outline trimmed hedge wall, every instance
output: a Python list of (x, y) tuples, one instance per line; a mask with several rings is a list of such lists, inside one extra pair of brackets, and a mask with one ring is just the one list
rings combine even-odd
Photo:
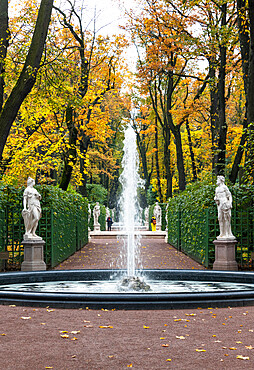
[[(34, 186), (41, 195), (42, 218), (39, 222), (37, 233), (45, 240), (46, 244), (45, 251), (45, 261), (48, 266), (54, 267), (82, 247), (88, 242), (88, 205), (87, 200), (77, 193), (71, 192), (65, 192), (58, 188), (46, 185), (40, 186)], [(2, 238), (0, 237), (0, 250), (8, 250), (10, 255), (9, 264), (11, 268), (18, 268), (23, 260), (23, 248), (21, 244), (25, 230), (23, 219), (21, 213), (23, 206), (23, 194), (25, 187), (18, 188), (1, 184), (0, 189), (0, 208), (3, 212), (0, 212), (0, 225), (4, 223), (4, 234)]]

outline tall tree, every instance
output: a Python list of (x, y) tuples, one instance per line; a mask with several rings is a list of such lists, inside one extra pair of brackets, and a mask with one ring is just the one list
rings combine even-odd
[(1, 40), (2, 40), (0, 51), (1, 64), (0, 66), (1, 70), (0, 91), (0, 162), (2, 159), (3, 151), (12, 125), (16, 117), (21, 105), (26, 97), (30, 92), (35, 83), (39, 68), (50, 21), (53, 4), (53, 0), (41, 0), (41, 2), (33, 35), (29, 50), (23, 68), (15, 85), (5, 102), (3, 98), (4, 90), (4, 74), (3, 72), (7, 49), (9, 36), (8, 23), (8, 0), (0, 0), (0, 12), (1, 16), (0, 31)]

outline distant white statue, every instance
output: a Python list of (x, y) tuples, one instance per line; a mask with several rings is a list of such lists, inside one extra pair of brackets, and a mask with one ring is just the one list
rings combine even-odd
[(146, 207), (144, 211), (145, 221), (147, 224), (149, 221), (149, 207)]
[(89, 203), (88, 205), (88, 229), (90, 232), (90, 227), (89, 226), (91, 218), (91, 207)]
[(168, 213), (169, 201), (166, 206), (165, 212), (165, 216), (166, 226), (165, 231), (168, 231)]
[(110, 217), (110, 211), (108, 207), (106, 207), (106, 214), (105, 218), (107, 221), (108, 217)]
[(157, 230), (161, 230), (161, 207), (160, 207), (158, 202), (156, 202), (155, 205), (153, 213), (155, 218), (156, 218), (156, 228)]
[(148, 230), (149, 228), (149, 207), (146, 207), (144, 211), (145, 221), (145, 226)]
[(41, 207), (40, 202), (41, 196), (38, 192), (33, 186), (35, 185), (35, 181), (29, 176), (27, 182), (27, 187), (23, 194), (23, 206), (22, 215), (24, 220), (25, 228), (25, 232), (24, 239), (43, 239), (35, 234), (39, 221), (41, 217)]
[(232, 234), (231, 227), (231, 218), (232, 200), (232, 196), (228, 188), (225, 184), (225, 180), (224, 176), (217, 176), (217, 183), (216, 181), (217, 186), (215, 191), (215, 195), (214, 199), (217, 205), (218, 212), (218, 216), (220, 231), (220, 235), (216, 238), (219, 239), (235, 239), (234, 235)]
[(96, 204), (93, 210), (94, 221), (94, 225), (97, 225), (95, 226), (99, 225), (99, 224), (98, 220), (100, 215), (100, 207), (99, 202), (96, 202)]

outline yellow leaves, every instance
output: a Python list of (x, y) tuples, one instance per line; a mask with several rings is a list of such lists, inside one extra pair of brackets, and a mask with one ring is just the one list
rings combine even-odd
[(245, 346), (246, 349), (250, 349), (248, 350), (254, 349), (254, 348), (251, 344), (250, 346)]
[(68, 334), (64, 334), (60, 336), (63, 338), (66, 339), (70, 338), (69, 337), (69, 335)]
[(20, 319), (27, 320), (31, 319), (30, 315), (29, 317), (20, 317), (22, 318)]
[(194, 351), (199, 352), (206, 352), (206, 350), (204, 349), (197, 349)]
[(99, 327), (99, 328), (106, 329), (112, 329), (113, 327), (114, 326), (108, 325), (104, 326), (104, 325), (100, 326)]
[(7, 336), (5, 335), (7, 334), (4, 333), (0, 334), (2, 336)]
[(187, 339), (183, 336), (176, 336), (177, 339), (183, 340)]
[(169, 347), (169, 344), (162, 344), (162, 347)]
[(127, 367), (132, 368), (134, 366), (132, 364), (128, 364)]
[(247, 357), (241, 356), (243, 355), (239, 355), (235, 358), (243, 360), (249, 360), (249, 357), (245, 356)]
[(172, 359), (168, 359), (165, 361), (170, 362), (172, 361)]
[(144, 330), (145, 329), (149, 329), (151, 327), (143, 325)]

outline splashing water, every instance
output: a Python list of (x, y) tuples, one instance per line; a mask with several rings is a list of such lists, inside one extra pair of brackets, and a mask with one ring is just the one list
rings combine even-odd
[(143, 183), (138, 173), (139, 161), (136, 143), (136, 135), (130, 124), (125, 131), (124, 148), (124, 153), (122, 163), (123, 172), (120, 177), (120, 181), (123, 189), (122, 191), (121, 204), (121, 219), (123, 224), (123, 228), (127, 235), (126, 245), (127, 247), (127, 272), (128, 276), (135, 276), (135, 272), (136, 268), (135, 263), (138, 252), (138, 241), (135, 237), (135, 224), (138, 220), (138, 213), (137, 188)]

